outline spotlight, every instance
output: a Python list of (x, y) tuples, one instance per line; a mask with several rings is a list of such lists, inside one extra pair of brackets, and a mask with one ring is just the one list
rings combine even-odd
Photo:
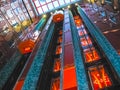
[(78, 6), (78, 3), (75, 3), (75, 6)]
[(45, 14), (44, 13), (43, 18), (46, 18), (48, 16)]
[(53, 13), (54, 12), (49, 13), (52, 15)]
[(57, 9), (56, 11), (55, 9), (55, 14), (58, 13)]
[(69, 10), (70, 6), (70, 5), (67, 6)]

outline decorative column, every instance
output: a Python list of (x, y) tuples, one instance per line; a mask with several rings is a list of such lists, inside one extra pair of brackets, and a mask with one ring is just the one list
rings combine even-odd
[(70, 21), (72, 36), (72, 40), (73, 44), (74, 52), (75, 65), (76, 69), (77, 82), (78, 88), (77, 86), (78, 90), (89, 90), (89, 88), (86, 74), (85, 69), (85, 68), (83, 60), (83, 56), (81, 55), (83, 55), (80, 47), (80, 43), (78, 42), (80, 42), (79, 37), (78, 35), (76, 26), (74, 22), (73, 16), (71, 12), (69, 12), (70, 17)]

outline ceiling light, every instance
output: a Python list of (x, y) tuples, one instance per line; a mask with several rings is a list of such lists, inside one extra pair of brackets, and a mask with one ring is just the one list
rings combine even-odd
[(78, 3), (75, 3), (75, 6), (78, 6)]
[(48, 16), (45, 14), (44, 13), (43, 18), (46, 18)]
[(58, 10), (54, 11), (57, 12), (57, 11)]
[(70, 6), (71, 5), (67, 6), (69, 10)]
[(49, 13), (52, 15), (53, 13), (54, 12)]

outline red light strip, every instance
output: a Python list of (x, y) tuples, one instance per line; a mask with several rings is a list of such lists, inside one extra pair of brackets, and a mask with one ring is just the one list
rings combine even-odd
[(55, 60), (54, 65), (54, 72), (60, 71), (61, 67), (60, 60)]
[(100, 57), (97, 52), (96, 50), (91, 50), (93, 51), (87, 52), (85, 54), (86, 62), (90, 62), (95, 61), (100, 59)]
[(52, 82), (51, 89), (49, 90), (60, 90), (60, 78), (56, 78), (58, 79), (53, 79)]
[(94, 67), (90, 68), (89, 67), (89, 72), (91, 80), (92, 80), (91, 83), (93, 87), (93, 90), (97, 90), (102, 89), (106, 87), (113, 85), (112, 84), (109, 77), (106, 72), (103, 66), (102, 65), (97, 67), (92, 68)]
[(63, 36), (59, 37), (57, 43), (62, 43), (62, 37)]
[(56, 55), (63, 53), (62, 52), (62, 48), (59, 44), (59, 46), (57, 46), (56, 51)]

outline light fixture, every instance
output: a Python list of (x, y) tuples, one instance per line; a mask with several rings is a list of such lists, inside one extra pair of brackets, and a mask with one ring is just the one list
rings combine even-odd
[(61, 9), (64, 10), (64, 8)]
[(75, 3), (75, 6), (78, 6), (78, 3)]
[(45, 14), (44, 13), (43, 18), (46, 18), (48, 16)]
[(49, 13), (52, 15), (53, 13), (54, 12)]
[(97, 2), (97, 0), (94, 0), (94, 2)]
[(67, 6), (69, 10), (70, 6), (70, 5)]
[(55, 14), (56, 13), (59, 11), (55, 10)]

